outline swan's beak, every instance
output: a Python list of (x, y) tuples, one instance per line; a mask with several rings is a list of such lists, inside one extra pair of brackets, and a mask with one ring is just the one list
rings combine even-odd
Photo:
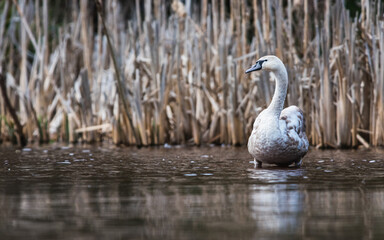
[(261, 70), (262, 68), (262, 63), (261, 61), (257, 61), (255, 65), (254, 65), (250, 68), (248, 70), (247, 69), (245, 73), (249, 73), (255, 71)]

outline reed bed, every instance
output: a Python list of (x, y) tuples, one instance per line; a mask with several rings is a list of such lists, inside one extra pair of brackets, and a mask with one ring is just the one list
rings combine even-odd
[[(0, 2), (0, 73), (5, 84), (0, 105), (0, 139), (4, 141), (17, 141), (23, 134), (28, 141), (48, 142), (53, 141), (80, 142), (111, 141), (116, 144), (143, 146), (165, 144), (225, 144), (246, 145), (255, 118), (271, 101), (275, 81), (266, 73), (245, 75), (244, 70), (258, 58), (267, 54), (275, 54), (283, 60), (288, 70), (290, 81), (286, 105), (295, 104), (304, 110), (307, 120), (307, 131), (311, 144), (318, 147), (348, 147), (384, 145), (384, 12), (380, 1), (361, 0), (359, 12), (353, 18), (342, 0), (329, 1), (305, 0), (298, 1), (264, 0), (177, 1), (163, 0), (124, 1), (108, 0), (101, 2), (84, 0), (59, 3), (46, 0), (15, 0)], [(16, 114), (4, 103), (7, 96)]]

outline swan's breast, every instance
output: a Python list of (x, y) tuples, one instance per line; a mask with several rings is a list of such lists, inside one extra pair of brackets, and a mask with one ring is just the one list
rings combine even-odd
[(275, 117), (270, 115), (264, 111), (260, 113), (254, 124), (253, 130), (248, 142), (248, 149), (251, 154), (255, 157), (260, 158), (264, 158), (267, 156), (271, 156), (276, 154), (274, 153), (280, 152), (279, 148), (281, 148), (284, 140), (279, 127), (279, 121), (275, 119)]

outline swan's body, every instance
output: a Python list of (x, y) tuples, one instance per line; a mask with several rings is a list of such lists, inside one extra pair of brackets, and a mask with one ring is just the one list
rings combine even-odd
[(246, 73), (259, 70), (264, 70), (271, 71), (275, 77), (276, 81), (275, 93), (270, 105), (258, 115), (254, 123), (252, 133), (248, 141), (248, 150), (260, 167), (262, 163), (275, 164), (285, 166), (295, 163), (296, 166), (300, 166), (303, 156), (307, 153), (309, 145), (305, 131), (305, 121), (303, 113), (297, 106), (291, 106), (283, 110), (284, 103), (287, 92), (288, 78), (287, 72), (285, 67), (281, 60), (275, 56), (266, 56), (259, 59), (256, 64), (246, 71)]

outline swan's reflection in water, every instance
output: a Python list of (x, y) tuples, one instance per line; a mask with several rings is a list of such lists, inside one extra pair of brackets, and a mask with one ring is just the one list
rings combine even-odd
[(266, 232), (278, 232), (283, 231), (286, 233), (296, 233), (298, 227), (301, 223), (300, 218), (300, 214), (303, 210), (304, 193), (292, 189), (298, 186), (265, 186), (263, 187), (254, 187), (251, 192), (250, 197), (250, 204), (253, 218), (256, 222), (259, 230)]
[(297, 169), (289, 170), (270, 167), (266, 169), (252, 168), (254, 169), (248, 169), (248, 177), (264, 184), (259, 184), (251, 185), (249, 190), (250, 194), (250, 204), (253, 218), (256, 222), (259, 230), (267, 232), (278, 232), (283, 231), (288, 234), (297, 232), (298, 227), (301, 223), (300, 215), (303, 210), (305, 196), (303, 192), (299, 190), (299, 185), (296, 183), (289, 183), (290, 181), (294, 181), (304, 176), (304, 169)]
[(271, 183), (269, 184), (278, 183), (289, 183), (291, 179), (292, 180), (295, 181), (301, 178), (305, 177), (305, 171), (304, 169), (294, 168), (291, 169), (274, 167), (270, 167), (268, 168), (249, 168), (248, 171), (248, 177), (255, 180), (259, 181), (263, 183)]

